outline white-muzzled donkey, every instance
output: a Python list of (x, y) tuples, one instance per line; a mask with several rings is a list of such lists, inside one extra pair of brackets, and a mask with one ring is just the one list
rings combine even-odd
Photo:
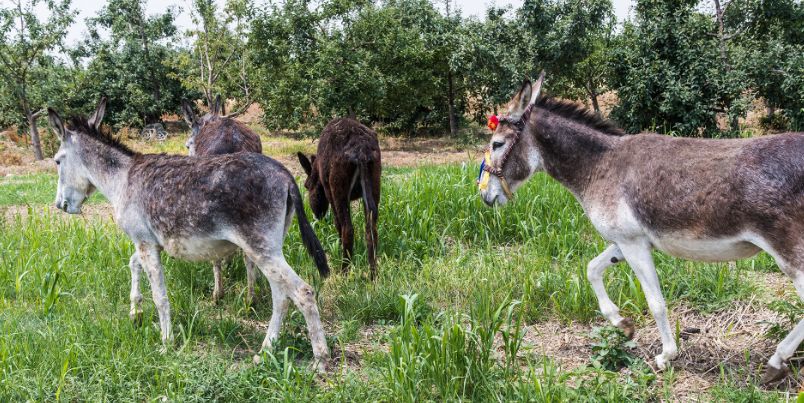
[(73, 118), (67, 128), (54, 110), (48, 109), (50, 123), (58, 134), (61, 144), (55, 158), (59, 175), (56, 202), (58, 208), (72, 214), (80, 213), (83, 201), (97, 188), (113, 205), (115, 221), (134, 243), (136, 251), (130, 260), (131, 279), (131, 320), (140, 321), (142, 296), (139, 289), (140, 275), (144, 266), (148, 277), (159, 318), (162, 340), (167, 344), (172, 342), (170, 308), (160, 256), (162, 249), (173, 256), (194, 261), (205, 261), (224, 258), (240, 248), (268, 279), (272, 291), (273, 311), (262, 347), (268, 350), (277, 339), (290, 299), (302, 313), (307, 323), (317, 369), (324, 369), (329, 355), (313, 289), (295, 273), (283, 257), (282, 246), (294, 212), (298, 220), (303, 242), (323, 277), (329, 272), (324, 252), (305, 215), (301, 196), (293, 177), (281, 164), (263, 155), (252, 153), (235, 153), (203, 158), (161, 154), (157, 155), (135, 153), (115, 139), (98, 131), (106, 107), (103, 98), (92, 118)]
[[(534, 86), (527, 80), (510, 102), (507, 116), (502, 118), (491, 139), (479, 181), (482, 199), (489, 205), (506, 203), (517, 188), (536, 172), (544, 171), (572, 192), (597, 230), (612, 245), (588, 264), (588, 278), (598, 299), (602, 314), (613, 324), (620, 327), (631, 337), (634, 331), (633, 321), (621, 316), (618, 308), (608, 296), (603, 283), (603, 271), (611, 265), (626, 259), (640, 281), (661, 336), (663, 352), (654, 358), (659, 369), (665, 369), (678, 352), (651, 252), (654, 248), (677, 257), (702, 261), (728, 261), (750, 257), (763, 250), (773, 257), (782, 271), (791, 278), (800, 297), (804, 299), (804, 133), (790, 133), (745, 139), (717, 140), (681, 138), (655, 134), (627, 135), (611, 123), (571, 103), (539, 97), (543, 75)], [(779, 380), (787, 373), (786, 363), (804, 338), (803, 319), (782, 341), (768, 361), (763, 383)]]

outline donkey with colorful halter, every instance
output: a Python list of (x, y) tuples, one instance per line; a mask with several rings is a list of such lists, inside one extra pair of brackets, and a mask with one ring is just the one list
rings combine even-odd
[[(526, 81), (510, 103), (507, 116), (494, 131), (478, 182), (482, 199), (489, 205), (506, 203), (519, 186), (536, 172), (544, 171), (571, 191), (600, 235), (612, 244), (589, 264), (587, 273), (603, 314), (611, 323), (622, 328), (629, 337), (633, 335), (634, 323), (621, 315), (618, 308), (608, 296), (603, 283), (603, 273), (606, 268), (623, 260), (629, 263), (640, 282), (661, 335), (662, 352), (654, 358), (659, 369), (665, 369), (679, 353), (650, 251), (656, 249), (677, 257), (701, 261), (729, 261), (750, 257), (763, 250), (773, 257), (782, 271), (791, 278), (800, 297), (804, 300), (804, 133), (790, 133), (746, 139), (717, 140), (681, 138), (655, 134), (626, 135), (613, 124), (572, 103), (539, 97), (544, 75), (533, 85)], [(788, 372), (785, 363), (804, 339), (803, 319), (782, 341), (768, 361), (763, 383), (779, 380)]]
[(82, 203), (97, 189), (109, 200), (114, 210), (114, 220), (134, 243), (136, 251), (129, 260), (132, 278), (130, 317), (138, 323), (142, 319), (140, 277), (144, 267), (148, 277), (158, 315), (163, 344), (172, 342), (171, 313), (160, 254), (163, 250), (172, 256), (194, 261), (205, 261), (224, 258), (240, 248), (268, 279), (272, 291), (273, 311), (262, 348), (268, 350), (277, 338), (290, 301), (296, 305), (306, 320), (317, 368), (324, 369), (329, 355), (313, 288), (297, 275), (284, 258), (282, 248), (287, 231), (295, 211), (303, 242), (322, 276), (326, 276), (329, 271), (324, 252), (304, 213), (303, 200), (293, 177), (281, 164), (261, 154), (251, 153), (226, 154), (202, 158), (174, 155), (137, 153), (99, 130), (107, 101), (103, 98), (91, 119), (75, 118), (66, 127), (57, 113), (49, 108), (49, 119), (60, 140), (60, 147), (54, 158), (59, 174), (55, 207), (72, 214), (80, 214)]

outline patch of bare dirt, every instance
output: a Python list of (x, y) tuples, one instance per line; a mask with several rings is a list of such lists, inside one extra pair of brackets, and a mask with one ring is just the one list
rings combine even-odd
[(58, 210), (51, 206), (43, 205), (25, 206), (27, 205), (18, 205), (4, 206), (0, 207), (0, 212), (7, 222), (17, 218), (24, 219), (28, 218), (31, 214), (35, 214), (48, 217), (59, 220), (78, 219), (87, 221), (104, 220), (113, 221), (113, 216), (114, 212), (112, 206), (108, 203), (100, 203), (96, 204), (83, 204), (81, 214), (77, 215), (72, 215)]
[(9, 131), (5, 131), (0, 137), (0, 177), (10, 175), (14, 175), (34, 173), (49, 171), (55, 172), (55, 165), (51, 159), (46, 159), (42, 161), (36, 161), (33, 156), (33, 151), (29, 149), (18, 146), (14, 141), (7, 140)]
[[(756, 301), (734, 302), (732, 309), (709, 314), (701, 314), (685, 306), (677, 306), (670, 311), (671, 323), (678, 321), (678, 327), (682, 330), (679, 356), (673, 363), (675, 378), (670, 387), (676, 399), (682, 401), (696, 398), (719, 382), (721, 367), (748, 383), (756, 384), (760, 379), (767, 359), (774, 353), (777, 343), (765, 337), (765, 333), (772, 324), (782, 319), (763, 304)], [(522, 350), (548, 357), (560, 364), (564, 370), (576, 369), (589, 363), (592, 355), (591, 346), (593, 341), (590, 335), (593, 326), (606, 325), (602, 318), (590, 325), (574, 323), (567, 325), (552, 321), (527, 326)], [(661, 352), (660, 336), (653, 320), (649, 319), (643, 323), (638, 324), (634, 339), (638, 347), (634, 353), (655, 369), (654, 356)], [(776, 387), (795, 392), (799, 387), (797, 377), (791, 376)]]

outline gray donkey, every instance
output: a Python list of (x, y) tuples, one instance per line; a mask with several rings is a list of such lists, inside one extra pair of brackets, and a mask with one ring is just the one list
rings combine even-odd
[(277, 336), (291, 299), (306, 319), (317, 368), (324, 369), (329, 355), (313, 289), (295, 273), (283, 257), (282, 246), (294, 212), (298, 220), (303, 242), (322, 276), (326, 276), (329, 271), (324, 252), (305, 215), (301, 196), (293, 177), (281, 164), (260, 154), (236, 153), (202, 158), (159, 154), (142, 154), (132, 151), (115, 139), (98, 131), (107, 101), (102, 99), (91, 119), (73, 118), (66, 128), (56, 111), (49, 109), (49, 121), (58, 134), (61, 144), (55, 158), (59, 175), (55, 206), (71, 214), (80, 213), (83, 201), (97, 188), (113, 205), (115, 221), (134, 243), (136, 250), (129, 262), (132, 276), (130, 317), (136, 321), (142, 320), (140, 277), (143, 266), (147, 273), (159, 319), (163, 344), (172, 342), (170, 309), (160, 256), (162, 249), (173, 256), (195, 261), (206, 261), (226, 257), (239, 248), (256, 264), (269, 281), (273, 300), (273, 311), (262, 348), (269, 349)]
[[(800, 297), (804, 299), (804, 133), (790, 133), (746, 139), (718, 140), (679, 138), (655, 134), (626, 135), (612, 124), (571, 103), (539, 97), (543, 76), (533, 87), (527, 80), (509, 104), (508, 116), (501, 118), (491, 140), (479, 179), (482, 199), (489, 205), (507, 203), (517, 188), (536, 172), (545, 171), (572, 192), (597, 230), (612, 245), (588, 264), (588, 278), (599, 301), (600, 311), (613, 324), (622, 328), (631, 337), (635, 326), (630, 319), (622, 317), (604, 288), (603, 273), (606, 268), (625, 259), (630, 264), (642, 286), (650, 309), (661, 333), (662, 351), (655, 359), (659, 369), (665, 369), (678, 351), (650, 251), (657, 249), (681, 258), (703, 261), (728, 261), (750, 257), (763, 250), (773, 257), (782, 271), (791, 278)], [(782, 341), (768, 361), (763, 383), (769, 383), (783, 378), (787, 372), (786, 362), (804, 339), (803, 319)]]
[[(189, 151), (189, 156), (208, 156), (239, 152), (247, 152), (262, 153), (261, 141), (258, 135), (245, 125), (227, 116), (221, 116), (225, 111), (219, 94), (213, 104), (210, 112), (200, 117), (196, 117), (191, 105), (187, 101), (182, 102), (182, 115), (192, 130), (191, 135), (185, 144)], [(221, 269), (226, 260), (214, 260), (213, 265), (214, 282), (213, 301), (220, 301), (224, 295)], [(254, 286), (256, 278), (256, 272), (253, 262), (244, 256), (247, 278), (247, 295), (250, 302), (254, 300)]]

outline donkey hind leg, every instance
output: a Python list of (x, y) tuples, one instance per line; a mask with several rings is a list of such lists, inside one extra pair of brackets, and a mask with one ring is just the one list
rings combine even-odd
[(603, 279), (605, 269), (623, 260), (624, 256), (617, 245), (611, 244), (605, 251), (588, 263), (587, 270), (587, 276), (598, 300), (601, 313), (614, 325), (620, 327), (624, 332), (628, 338), (632, 338), (635, 330), (634, 322), (631, 319), (622, 317), (619, 312), (619, 308), (612, 301), (606, 291)]
[[(326, 370), (326, 363), (329, 357), (329, 353), (326, 342), (313, 288), (301, 279), (287, 263), (281, 253), (281, 249), (274, 253), (262, 255), (258, 254), (248, 256), (254, 261), (271, 284), (274, 302), (274, 311), (266, 337), (266, 341), (271, 341), (273, 331), (278, 335), (280, 323), (284, 316), (283, 303), (283, 295), (290, 299), (302, 313), (306, 321), (316, 363), (313, 365), (320, 371)], [(259, 356), (254, 356), (255, 362), (259, 362)]]
[(223, 298), (224, 294), (223, 287), (222, 272), (221, 274), (222, 268), (225, 264), (225, 259), (221, 259), (213, 261), (214, 288), (213, 293), (213, 301), (216, 303), (220, 302)]
[[(802, 319), (788, 334), (779, 344), (775, 352), (771, 357), (768, 362), (766, 370), (761, 382), (763, 384), (774, 382), (786, 377), (788, 369), (785, 363), (796, 351), (798, 347), (804, 339), (804, 319)], [(794, 285), (800, 298), (804, 299), (804, 272), (800, 271), (792, 274)], [(786, 267), (782, 267), (783, 271), (790, 274)], [(782, 266), (782, 262), (777, 258), (776, 261)]]
[(131, 257), (129, 263), (131, 274), (131, 286), (130, 299), (131, 303), (129, 317), (136, 326), (141, 326), (143, 319), (143, 311), (141, 306), (143, 297), (140, 290), (140, 278), (142, 271), (142, 265), (139, 258), (139, 255), (136, 251)]
[(254, 301), (255, 297), (256, 268), (254, 262), (252, 261), (244, 254), (243, 258), (246, 270), (247, 280), (247, 298), (249, 302)]
[(663, 370), (667, 368), (670, 361), (676, 358), (678, 354), (678, 349), (670, 325), (667, 314), (666, 304), (662, 294), (658, 277), (651, 254), (651, 246), (646, 242), (631, 244), (618, 244), (626, 260), (631, 266), (641, 284), (651, 311), (661, 335), (662, 351), (655, 359), (658, 369)]
[(173, 342), (173, 336), (171, 326), (170, 308), (162, 265), (160, 259), (160, 249), (157, 245), (140, 244), (138, 247), (140, 261), (144, 266), (148, 276), (152, 292), (152, 297), (158, 313), (162, 340), (165, 345)]
[(350, 210), (349, 194), (340, 194), (337, 192), (332, 192), (334, 199), (332, 205), (335, 216), (338, 223), (338, 229), (342, 246), (342, 263), (341, 268), (343, 272), (347, 271), (352, 261), (353, 251), (354, 233)]

